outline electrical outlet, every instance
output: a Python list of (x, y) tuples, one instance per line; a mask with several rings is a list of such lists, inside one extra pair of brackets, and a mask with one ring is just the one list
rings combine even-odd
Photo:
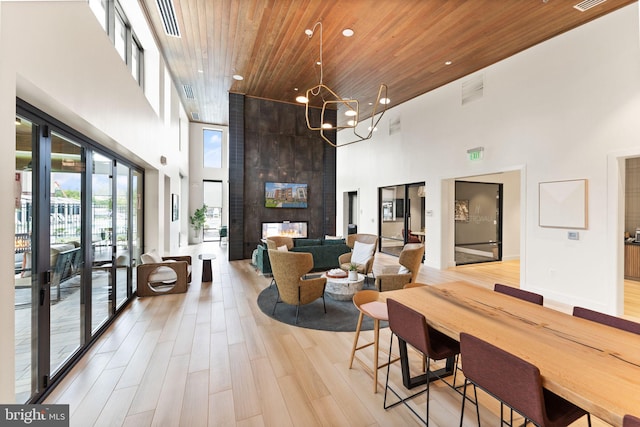
[(579, 232), (575, 231), (569, 231), (568, 234), (568, 239), (571, 240), (579, 240)]

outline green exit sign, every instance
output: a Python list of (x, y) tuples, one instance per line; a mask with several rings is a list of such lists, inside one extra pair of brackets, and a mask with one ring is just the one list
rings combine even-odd
[(483, 159), (483, 155), (484, 149), (483, 147), (478, 147), (471, 149), (467, 150), (468, 155), (470, 161), (477, 161)]

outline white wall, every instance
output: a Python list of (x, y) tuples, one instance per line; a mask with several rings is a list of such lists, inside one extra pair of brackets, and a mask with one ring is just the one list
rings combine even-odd
[[(450, 227), (453, 205), (449, 182), (452, 178), (518, 170), (521, 174), (521, 287), (542, 293), (550, 299), (613, 313), (620, 312), (622, 281), (618, 254), (622, 246), (617, 181), (618, 173), (616, 155), (625, 156), (640, 152), (640, 51), (638, 45), (638, 4), (634, 3), (595, 21), (543, 43), (481, 71), (485, 79), (484, 98), (461, 106), (461, 79), (389, 110), (381, 121), (371, 140), (338, 149), (338, 193), (360, 188), (362, 232), (377, 232), (377, 188), (399, 182), (426, 181), (426, 211), (433, 210), (433, 216), (427, 216), (427, 265), (439, 268), (446, 267), (452, 234)], [(589, 179), (589, 228), (580, 232), (580, 241), (569, 241), (565, 229), (539, 228), (538, 223), (538, 183), (545, 180)], [(466, 150), (478, 146), (485, 148), (483, 161), (468, 161)], [(388, 122), (400, 117), (402, 132), (389, 136)], [(352, 173), (351, 158), (359, 158), (358, 173)]]
[[(179, 117), (186, 118), (174, 85), (169, 85), (170, 94), (165, 98), (165, 87), (156, 88), (159, 93), (148, 98), (135, 81), (91, 11), (86, 0), (60, 2), (0, 2), (0, 134), (4, 155), (0, 157), (0, 192), (11, 195), (15, 162), (15, 99), (20, 97), (90, 138), (145, 168), (146, 177), (145, 190), (145, 249), (163, 249), (167, 238), (171, 249), (177, 247), (180, 226), (177, 222), (165, 229), (165, 216), (170, 214), (170, 201), (166, 201), (165, 193), (180, 193), (180, 171), (188, 171), (188, 141), (180, 151), (180, 132)], [(13, 270), (14, 212), (12, 204), (5, 203), (0, 208), (0, 282), (8, 286), (0, 286), (0, 402), (13, 402), (14, 374), (14, 306)], [(165, 70), (156, 47), (147, 43), (150, 38), (143, 36), (146, 66), (151, 70)], [(164, 110), (158, 105), (151, 105), (149, 99), (170, 99), (169, 118), (159, 117), (158, 112)], [(165, 176), (169, 177), (170, 191), (165, 192)], [(161, 155), (169, 159), (166, 167), (160, 164)], [(141, 28), (136, 28), (137, 33), (144, 34)]]

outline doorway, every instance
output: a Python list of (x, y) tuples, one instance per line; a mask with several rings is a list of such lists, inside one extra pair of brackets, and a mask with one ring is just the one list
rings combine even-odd
[(345, 200), (347, 208), (345, 212), (346, 216), (345, 220), (346, 220), (347, 227), (346, 234), (356, 234), (358, 231), (358, 219), (359, 215), (358, 198), (358, 191), (351, 191), (346, 193), (345, 192), (346, 200)]
[[(220, 241), (221, 237), (223, 200), (222, 193), (222, 181), (203, 181), (203, 201), (207, 208), (205, 214), (206, 220), (203, 232), (203, 241)], [(227, 235), (223, 231), (222, 235)]]
[(454, 218), (455, 224), (454, 257), (456, 265), (474, 264), (483, 262), (498, 261), (502, 260), (502, 212), (503, 186), (499, 183), (493, 183), (462, 181), (455, 181), (455, 199)]
[(379, 188), (379, 230), (380, 252), (398, 256), (406, 243), (424, 243), (426, 235), (425, 222), (425, 182), (420, 182)]

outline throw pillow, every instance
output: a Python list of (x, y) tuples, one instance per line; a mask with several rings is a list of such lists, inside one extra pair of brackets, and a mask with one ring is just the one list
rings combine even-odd
[(286, 245), (282, 245), (282, 246), (277, 247), (277, 250), (282, 251), (286, 251), (284, 252), (288, 251), (288, 249)]
[(373, 254), (375, 248), (375, 244), (365, 244), (357, 241), (354, 243), (354, 247), (351, 258), (351, 262), (360, 265), (364, 265), (370, 259)]

